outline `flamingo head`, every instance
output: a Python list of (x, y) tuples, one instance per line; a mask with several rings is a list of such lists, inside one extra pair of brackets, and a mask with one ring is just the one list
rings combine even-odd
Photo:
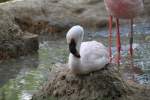
[(74, 26), (68, 31), (66, 36), (67, 42), (68, 46), (69, 44), (69, 49), (70, 51), (75, 57), (80, 58), (80, 56), (79, 52), (81, 43), (83, 39), (84, 33), (84, 31), (82, 27), (78, 25), (77, 25), (75, 26)]

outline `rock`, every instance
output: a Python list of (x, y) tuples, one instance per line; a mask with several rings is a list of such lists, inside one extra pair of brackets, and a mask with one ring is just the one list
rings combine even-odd
[(18, 39), (11, 41), (5, 41), (7, 40), (0, 42), (0, 60), (12, 58), (15, 58), (23, 55), (27, 55), (37, 51), (38, 49), (38, 45), (39, 47), (38, 42), (38, 36), (36, 35), (30, 34), (30, 36), (29, 33), (25, 34), (19, 39)]
[(111, 100), (124, 100), (124, 99), (129, 91), (129, 89), (127, 85), (121, 78), (119, 74), (115, 69), (113, 65), (108, 65), (106, 69), (104, 69), (85, 75), (76, 75), (72, 74), (66, 66), (64, 66), (60, 67), (60, 66), (53, 68), (50, 74), (48, 82), (47, 82), (39, 92), (33, 95), (32, 100), (47, 100), (51, 98), (57, 99), (60, 100), (99, 100), (97, 99), (104, 100), (104, 99)]
[(23, 0), (21, 1), (12, 1), (8, 3), (1, 5), (1, 8), (11, 13), (17, 19), (16, 21), (23, 31), (26, 30), (29, 32), (38, 34), (42, 32), (49, 32), (47, 33), (56, 32), (61, 32), (65, 30), (66, 28), (70, 28), (72, 25), (79, 24), (83, 25), (84, 27), (91, 28), (98, 27), (103, 27), (107, 25), (107, 16), (106, 18), (107, 13), (105, 13), (105, 9), (104, 5), (103, 0), (93, 0), (95, 1), (89, 0), (85, 1), (81, 0), (74, 1), (74, 2), (67, 0)]
[(38, 50), (38, 37), (37, 35), (29, 34), (31, 35), (27, 34), (26, 33), (28, 32), (23, 32), (18, 25), (19, 24), (16, 24), (14, 17), (9, 11), (4, 10), (0, 8), (0, 16), (1, 14), (0, 19), (0, 60), (4, 59), (13, 58), (23, 55), (26, 55), (32, 53), (34, 50), (34, 52)]
[[(76, 24), (80, 24), (89, 29), (104, 27), (106, 27), (107, 23), (108, 14), (106, 11), (103, 0), (78, 0), (74, 1), (66, 0), (23, 0), (18, 1), (14, 0), (8, 3), (2, 4), (1, 7), (2, 9), (11, 13), (17, 20), (15, 20), (19, 26), (20, 26), (23, 31), (27, 31), (33, 33), (39, 34), (40, 33), (52, 33), (63, 32), (68, 29), (72, 26)], [(145, 12), (148, 19), (149, 13), (150, 4), (149, 0), (144, 0), (145, 8)], [(143, 18), (143, 14), (142, 13), (141, 18)]]
[(17, 23), (23, 31), (33, 32), (31, 33), (40, 34), (47, 33), (51, 34), (55, 33), (55, 34), (59, 33), (63, 31), (63, 32), (68, 29), (67, 27), (69, 26), (63, 26), (65, 25), (61, 26), (61, 23), (59, 26), (59, 24), (55, 26), (56, 25), (52, 25), (48, 22), (50, 21), (42, 20), (38, 20), (34, 21), (31, 17), (27, 17), (27, 16), (25, 17), (21, 17), (21, 18), (19, 17), (15, 17), (16, 24)]
[[(23, 0), (16, 1), (18, 0), (14, 0), (7, 3), (5, 3), (1, 5), (1, 8), (6, 11), (10, 12), (16, 19), (19, 19), (15, 22), (17, 22), (23, 31), (25, 31), (25, 30), (32, 33), (37, 33), (37, 34), (46, 32), (49, 33), (64, 32), (66, 28), (70, 28), (71, 26), (76, 24), (80, 24), (87, 28), (95, 28), (106, 27), (108, 14), (106, 11), (103, 0), (78, 0), (74, 1), (66, 0)], [(144, 0), (145, 10), (144, 8), (145, 14), (149, 19), (149, 12), (150, 4), (149, 0)], [(141, 18), (144, 18), (142, 13)]]
[(0, 8), (0, 16), (1, 14), (0, 19), (0, 41), (7, 40), (7, 41), (12, 40), (14, 40), (21, 37), (23, 34), (23, 33), (19, 27), (19, 26), (14, 23), (13, 17), (9, 12), (5, 11), (4, 10)]
[(24, 48), (26, 49), (24, 49), (27, 53), (30, 52), (31, 53), (37, 51), (39, 48), (38, 35), (29, 33), (28, 33), (24, 34), (24, 36), (22, 38), (22, 39), (24, 43)]

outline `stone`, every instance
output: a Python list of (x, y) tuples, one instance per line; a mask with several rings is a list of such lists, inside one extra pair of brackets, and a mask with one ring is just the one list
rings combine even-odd
[[(0, 60), (8, 59), (10, 58), (14, 58), (24, 55), (31, 54), (32, 52), (36, 52), (38, 49), (38, 36), (36, 35), (34, 35), (28, 32), (23, 32), (19, 25), (16, 23), (14, 15), (8, 11), (1, 8), (0, 7), (0, 16), (1, 14), (0, 19)], [(0, 6), (1, 7), (1, 3)]]
[(15, 58), (20, 56), (27, 55), (32, 53), (37, 52), (38, 48), (39, 48), (38, 39), (38, 35), (34, 35), (30, 33), (31, 34), (27, 33), (25, 34), (19, 39), (18, 39), (11, 41), (6, 41), (0, 42), (0, 60), (8, 59), (11, 58)]
[(11, 2), (1, 5), (1, 7), (2, 9), (11, 13), (17, 20), (15, 20), (22, 30), (27, 30), (28, 32), (40, 34), (41, 33), (48, 32), (46, 33), (57, 32), (64, 32), (66, 28), (67, 29), (76, 24), (80, 24), (87, 28), (104, 27), (107, 25), (107, 19), (106, 15), (107, 15), (104, 5), (103, 0), (93, 0), (95, 1), (87, 0), (88, 1), (78, 0), (73, 2), (68, 0), (28, 0), (16, 1), (16, 3), (15, 0), (13, 1), (9, 1)]
[(28, 33), (24, 34), (24, 36), (22, 38), (22, 39), (24, 43), (24, 47), (26, 52), (30, 52), (31, 53), (37, 51), (39, 48), (38, 35), (29, 33)]
[(14, 23), (13, 16), (8, 12), (0, 8), (0, 16), (1, 14), (0, 19), (0, 41), (6, 40), (4, 41), (9, 40), (7, 41), (11, 40), (14, 40), (22, 36), (23, 34), (23, 33), (17, 24)]

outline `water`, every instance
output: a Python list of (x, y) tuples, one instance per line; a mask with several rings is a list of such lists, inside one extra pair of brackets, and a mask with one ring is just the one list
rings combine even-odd
[[(66, 43), (65, 36), (61, 37), (56, 37), (54, 38), (50, 36), (46, 35), (44, 36), (40, 36), (39, 41), (40, 39), (40, 43), (38, 53), (32, 54), (34, 55), (29, 55), (25, 57), (21, 57), (17, 59), (13, 59), (5, 61), (1, 61), (0, 64), (0, 100), (29, 100), (34, 92), (35, 92), (42, 87), (43, 83), (48, 80), (48, 76), (52, 67), (56, 65), (54, 64), (66, 63), (68, 58), (68, 51)], [(145, 71), (145, 74), (137, 76), (136, 78), (140, 84), (150, 84), (150, 40), (145, 39), (150, 34), (150, 30), (147, 26), (147, 24), (143, 24), (146, 26), (140, 25), (135, 26), (136, 31), (134, 31), (136, 34), (134, 42), (135, 44), (135, 57), (134, 62)], [(107, 43), (107, 34), (106, 29), (101, 30), (103, 31), (95, 32), (85, 32), (88, 33), (85, 37), (84, 41), (89, 40), (96, 39), (94, 40), (102, 41), (105, 45), (109, 45)], [(123, 26), (122, 31), (121, 29), (122, 37), (122, 43), (123, 45), (122, 50), (122, 54), (123, 56), (127, 56), (128, 44), (128, 39), (126, 34), (122, 34), (128, 32), (128, 26)], [(113, 47), (113, 55), (115, 56), (116, 52), (115, 47)], [(113, 46), (115, 46), (115, 38), (113, 38)]]
[(47, 81), (49, 72), (50, 72), (52, 66), (56, 63), (66, 63), (68, 53), (67, 55), (67, 52), (66, 47), (64, 39), (57, 39), (57, 41), (51, 40), (46, 40), (47, 36), (44, 36), (44, 42), (42, 36), (40, 39), (41, 42), (39, 46), (40, 48), (37, 54), (29, 55), (31, 56), (21, 57), (17, 59), (13, 59), (6, 61), (0, 63), (0, 100), (29, 100), (34, 92), (42, 86), (43, 82)]

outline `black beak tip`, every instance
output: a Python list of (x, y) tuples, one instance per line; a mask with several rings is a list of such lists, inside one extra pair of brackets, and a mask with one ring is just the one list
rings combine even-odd
[(78, 58), (82, 57), (78, 54), (74, 56), (78, 57), (76, 58)]

